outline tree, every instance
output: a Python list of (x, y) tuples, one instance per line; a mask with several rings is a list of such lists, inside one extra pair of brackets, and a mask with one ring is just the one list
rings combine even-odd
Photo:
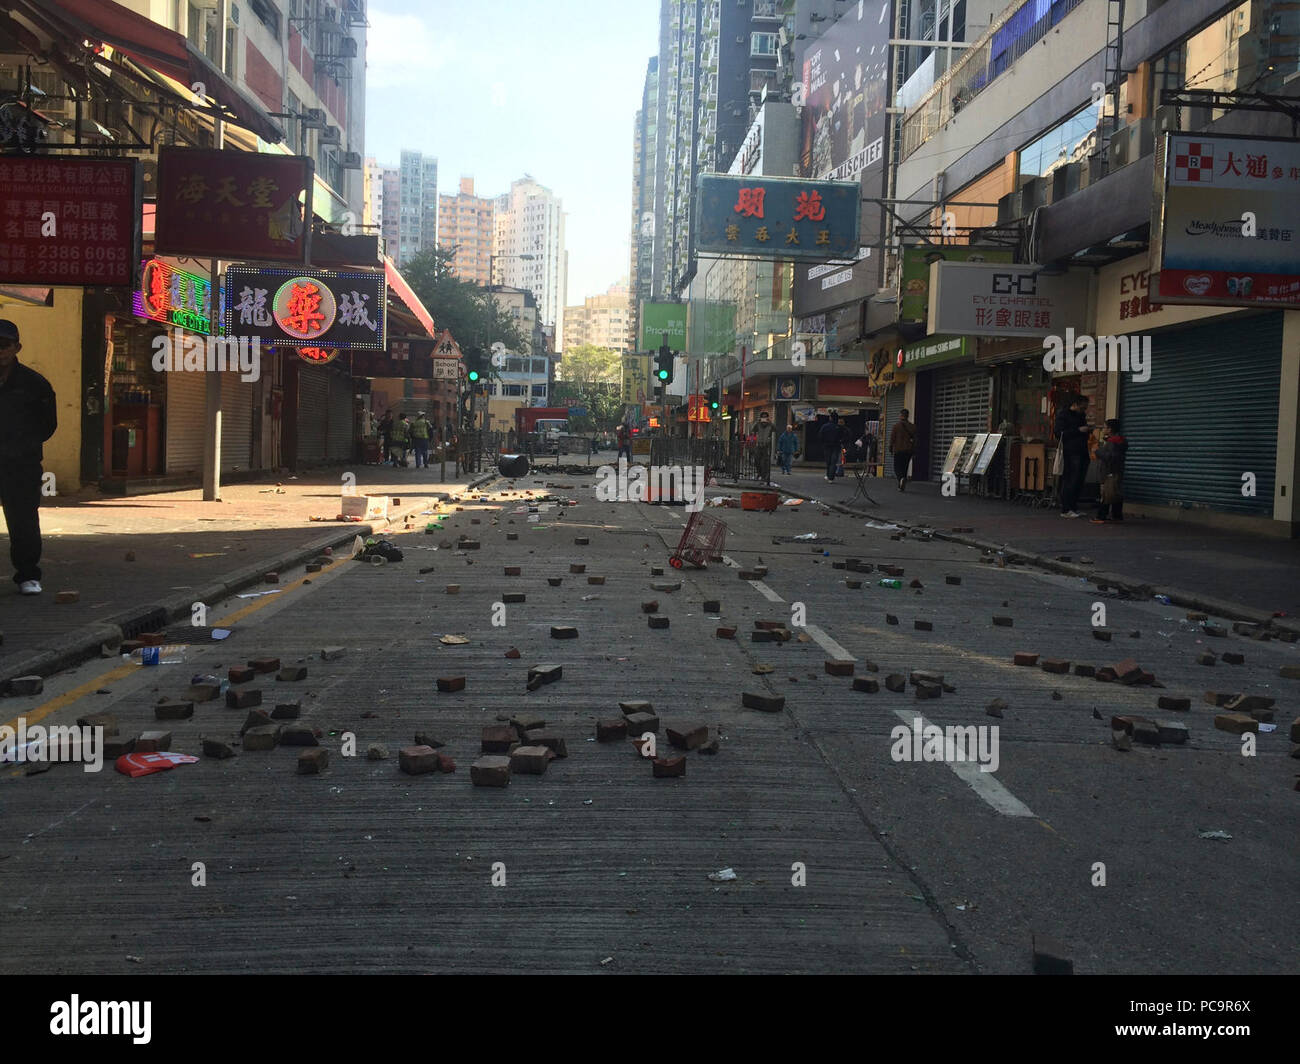
[(497, 303), (486, 288), (456, 276), (453, 271), (457, 248), (439, 246), (431, 250), (422, 251), (407, 261), (401, 268), (402, 275), (432, 315), (438, 330), (448, 329), (467, 358), (478, 360), (486, 376), (494, 376), (496, 369), (489, 360), (493, 344), (500, 341), (507, 350), (522, 351), (532, 340), (522, 334), (515, 319)]
[(590, 391), (592, 385), (621, 384), (622, 372), (622, 357), (617, 351), (588, 344), (583, 344), (576, 347), (565, 350), (559, 364), (558, 369), (564, 381), (575, 385), (578, 391), (584, 394)]

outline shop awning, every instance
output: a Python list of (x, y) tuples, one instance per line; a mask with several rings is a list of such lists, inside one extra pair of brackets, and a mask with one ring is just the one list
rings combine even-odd
[(418, 297), (405, 280), (389, 257), (385, 255), (384, 260), (385, 275), (390, 292), (396, 295), (432, 337), (436, 335), (434, 320)]
[(283, 130), (267, 114), (260, 104), (229, 80), (221, 70), (181, 35), (111, 0), (22, 0), (46, 18), (54, 16), (63, 21), (73, 32), (67, 36), (105, 43), (142, 64), (186, 86), (202, 81), (208, 95), (232, 116), (231, 120), (255, 133), (270, 144), (284, 140)]

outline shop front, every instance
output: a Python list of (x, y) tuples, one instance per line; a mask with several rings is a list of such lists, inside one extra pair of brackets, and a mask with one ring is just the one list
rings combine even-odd
[(917, 449), (912, 468), (915, 479), (939, 479), (951, 444), (955, 438), (989, 431), (990, 377), (988, 369), (974, 363), (975, 343), (973, 336), (932, 336), (902, 348), (903, 369), (917, 374), (915, 409), (910, 414), (917, 427)]

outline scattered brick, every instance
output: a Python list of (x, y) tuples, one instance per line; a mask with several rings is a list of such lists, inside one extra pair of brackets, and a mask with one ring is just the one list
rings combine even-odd
[(494, 787), (507, 787), (510, 781), (511, 769), (511, 762), (509, 757), (499, 756), (485, 756), (478, 759), (471, 764), (471, 781), (475, 786)]
[(666, 735), (670, 744), (676, 748), (689, 751), (707, 744), (709, 737), (707, 725), (692, 723), (665, 726)]
[(963, 579), (959, 576), (955, 576), (949, 575), (945, 577), (945, 583), (949, 585), (961, 585)]
[(312, 562), (305, 565), (305, 571), (310, 574), (314, 573), (318, 573), (322, 570), (322, 566), (318, 563)]
[(413, 739), (414, 745), (421, 746), (427, 746), (436, 750), (443, 748), (446, 744), (430, 734), (421, 731), (415, 733)]
[(520, 746), (509, 755), (508, 762), (510, 770), (515, 773), (541, 775), (545, 773), (550, 761), (547, 748), (540, 746)]
[(240, 666), (231, 666), (228, 671), (228, 679), (231, 684), (241, 684), (249, 682), (255, 678), (257, 671), (250, 666)]
[(91, 713), (76, 719), (77, 727), (102, 728), (104, 736), (114, 736), (118, 734), (118, 722), (116, 716), (110, 713)]
[(668, 778), (685, 777), (686, 761), (684, 755), (670, 758), (655, 758), (652, 762), (652, 778)]
[(1259, 722), (1249, 715), (1241, 713), (1230, 713), (1226, 714), (1216, 715), (1214, 722), (1216, 729), (1239, 735), (1248, 732), (1257, 733)]
[(385, 745), (377, 743), (368, 744), (367, 751), (367, 761), (374, 761), (385, 760), (389, 758), (389, 750)]
[(716, 636), (720, 639), (735, 639), (737, 630), (733, 627), (718, 627), (716, 630)]
[(1225, 706), (1237, 696), (1232, 693), (1227, 693), (1210, 691), (1206, 691), (1203, 696), (1203, 701), (1211, 706), (1221, 707)]
[(721, 612), (721, 600), (705, 600), (702, 605), (702, 608), (705, 613), (717, 614)]
[(277, 703), (270, 713), (270, 717), (275, 720), (297, 720), (301, 713), (301, 700), (294, 700)]
[(267, 674), (278, 671), (281, 667), (279, 658), (260, 658), (252, 660), (247, 663), (248, 667), (252, 669), (255, 674)]
[(514, 729), (505, 725), (490, 725), (483, 728), (481, 734), (481, 752), (486, 754), (501, 753), (506, 753), (518, 737)]
[(1006, 709), (1009, 708), (1009, 704), (1004, 700), (1000, 698), (995, 698), (987, 706), (985, 712), (989, 716), (1001, 719)]
[(937, 699), (941, 697), (942, 691), (942, 685), (924, 682), (916, 683), (915, 690), (915, 697), (919, 699)]
[(637, 712), (624, 715), (628, 727), (629, 733), (638, 736), (648, 731), (658, 733), (661, 722), (656, 714), (648, 712)]
[(617, 741), (627, 738), (628, 731), (626, 719), (607, 719), (596, 722), (596, 737), (598, 742), (610, 742)]
[(578, 631), (576, 627), (568, 626), (552, 626), (550, 630), (551, 638), (556, 639), (574, 639), (578, 638)]
[(993, 626), (1002, 627), (1013, 627), (1014, 622), (1012, 617), (1004, 615), (995, 615), (992, 619)]
[(931, 621), (918, 619), (914, 621), (914, 629), (921, 631), (933, 631), (933, 625)]
[(1142, 669), (1134, 659), (1126, 659), (1111, 667), (1118, 681), (1125, 684), (1131, 684), (1142, 675)]
[(850, 579), (846, 579), (845, 584), (848, 589), (854, 590), (861, 589), (863, 582), (860, 580)]
[(738, 571), (738, 579), (745, 581), (756, 581), (762, 579), (756, 570), (750, 570), (742, 569)]
[(1291, 724), (1289, 733), (1290, 741), (1294, 743), (1300, 743), (1300, 717), (1297, 717)]
[(581, 574), (585, 572), (585, 564), (580, 564), (576, 563), (570, 565), (569, 570), (570, 574)]
[(238, 690), (231, 688), (226, 691), (226, 703), (228, 708), (245, 709), (262, 704), (262, 693), (260, 689), (248, 688)]
[(399, 748), (399, 771), (411, 775), (418, 775), (439, 771), (438, 754), (430, 747), (422, 745)]
[(661, 566), (652, 566), (650, 572), (651, 576), (656, 577), (660, 577), (664, 575), (664, 568)]
[(1191, 707), (1191, 701), (1189, 697), (1159, 696), (1157, 700), (1157, 705), (1159, 709), (1174, 711), (1189, 711)]
[(521, 740), (525, 738), (525, 733), (536, 730), (544, 729), (546, 725), (546, 720), (534, 715), (517, 714), (510, 717), (508, 722), (519, 734)]
[(682, 581), (663, 581), (661, 582), (655, 582), (651, 584), (651, 590), (667, 593), (674, 593), (678, 591), (682, 588)]
[(1124, 751), (1130, 751), (1132, 748), (1132, 737), (1127, 732), (1121, 731), (1112, 731), (1112, 744), (1117, 750)]
[(1092, 630), (1093, 638), (1100, 641), (1109, 642), (1112, 640), (1113, 633), (1107, 629), (1095, 627)]
[(649, 601), (641, 602), (641, 612), (648, 614), (653, 614), (658, 612), (659, 604), (657, 600), (653, 600)]
[(899, 625), (899, 619), (894, 615), (890, 614), (886, 614), (886, 623), (889, 625)]
[(1202, 632), (1207, 636), (1221, 638), (1226, 638), (1228, 633), (1226, 629), (1220, 626), (1207, 624), (1202, 624)]
[(547, 578), (549, 586), (556, 587), (562, 586), (562, 577), (551, 577)]
[(508, 659), (516, 660), (520, 658), (521, 654), (518, 648), (512, 647), (505, 652), (504, 656)]
[(1227, 709), (1233, 712), (1251, 713), (1257, 710), (1264, 710), (1272, 708), (1276, 702), (1274, 698), (1256, 695), (1239, 694), (1225, 704)]
[(602, 575), (598, 576), (588, 576), (587, 581), (588, 585), (599, 586), (603, 586), (606, 581), (606, 577)]
[(590, 541), (588, 537), (576, 537), (573, 543), (577, 546), (588, 546)]
[(1140, 638), (1141, 634), (1140, 630), (1134, 630), (1129, 633), (1129, 638)]
[(555, 758), (567, 758), (567, 747), (566, 740), (556, 732), (548, 731), (543, 728), (535, 728), (527, 731), (523, 739), (528, 745), (539, 746), (545, 748), (550, 751)]
[(1160, 745), (1160, 730), (1154, 722), (1146, 721), (1135, 722), (1133, 729), (1133, 739), (1140, 744), (1154, 746)]
[(279, 582), (279, 573), (273, 571), (264, 573), (264, 582), (268, 584), (275, 584)]
[(1190, 622), (1197, 623), (1207, 621), (1209, 618), (1207, 614), (1199, 611), (1188, 611), (1185, 618)]
[(135, 743), (135, 751), (145, 753), (167, 751), (172, 742), (172, 735), (171, 731), (155, 730), (141, 732)]
[(1226, 664), (1233, 665), (1243, 665), (1245, 661), (1244, 654), (1237, 652), (1227, 651), (1222, 654), (1222, 659)]
[(333, 646), (323, 648), (320, 653), (322, 661), (335, 661), (341, 659), (345, 653), (345, 648), (341, 646)]
[(879, 692), (879, 682), (873, 678), (865, 677), (856, 677), (853, 682), (853, 690), (861, 692), (873, 694)]
[(648, 624), (650, 629), (667, 629), (670, 625), (670, 619), (666, 616), (652, 615), (648, 617)]
[(70, 604), (77, 603), (80, 598), (79, 592), (74, 590), (66, 590), (57, 592), (54, 600), (56, 604)]
[(742, 692), (742, 703), (743, 707), (768, 712), (779, 712), (784, 709), (785, 700), (784, 696), (772, 695), (761, 692)]
[(839, 561), (841, 562), (832, 562), (832, 568), (836, 570), (845, 570), (847, 567), (845, 562)]
[(168, 699), (155, 704), (155, 719), (160, 721), (167, 720), (183, 720), (191, 718), (194, 713), (194, 705), (193, 701)]
[(888, 690), (895, 693), (899, 693), (904, 691), (906, 687), (906, 678), (899, 674), (889, 674), (885, 680), (885, 685)]
[(510, 532), (506, 532), (506, 541), (518, 541), (518, 533)]
[(1108, 666), (1104, 666), (1095, 670), (1094, 677), (1099, 682), (1111, 683), (1116, 681), (1117, 677), (1113, 669)]
[(280, 738), (281, 745), (292, 746), (318, 746), (319, 742), (314, 730), (310, 725), (303, 723), (292, 723), (282, 727)]
[(1185, 744), (1190, 735), (1186, 724), (1175, 721), (1157, 721), (1156, 725), (1160, 742), (1180, 745)]
[(824, 667), (826, 674), (839, 677), (847, 677), (854, 675), (854, 662), (843, 660), (826, 660)]
[(1013, 659), (1014, 665), (1032, 667), (1038, 663), (1039, 655), (1035, 653), (1023, 652), (1016, 652)]
[(440, 753), (436, 754), (438, 772), (446, 774), (454, 773), (456, 770), (456, 763), (450, 756)]
[(274, 749), (278, 744), (280, 736), (280, 727), (275, 725), (266, 725), (249, 729), (243, 736), (243, 750), (248, 751), (265, 751)]
[(442, 693), (453, 693), (463, 691), (466, 685), (466, 677), (462, 676), (454, 677), (439, 677), (436, 682), (437, 690)]
[(775, 634), (767, 630), (754, 630), (751, 634), (751, 641), (755, 643), (765, 643), (777, 641)]
[(1032, 937), (1032, 967), (1035, 975), (1074, 975), (1073, 963), (1066, 947), (1058, 941), (1047, 936), (1035, 934)]
[(1216, 655), (1212, 653), (1207, 652), (1199, 655), (1196, 660), (1198, 664), (1205, 666), (1212, 666), (1216, 663), (1217, 659)]
[[(201, 747), (203, 756), (207, 758), (220, 759), (227, 759), (236, 756), (234, 749), (227, 743), (215, 739), (203, 738)], [(134, 745), (132, 740), (132, 750)]]
[(641, 736), (634, 736), (630, 740), (636, 751), (638, 757), (645, 758), (650, 756), (651, 745), (648, 739), (643, 740)]
[(460, 593), (461, 588), (459, 584), (448, 584), (445, 588), (445, 593), (449, 595), (456, 595)]
[(296, 682), (307, 679), (307, 667), (304, 665), (288, 665), (281, 667), (277, 675), (277, 681)]
[(558, 664), (540, 664), (529, 667), (528, 674), (530, 679), (535, 678), (539, 679), (543, 685), (554, 683), (562, 678), (563, 672), (563, 666)]
[(328, 750), (322, 747), (315, 747), (300, 752), (297, 761), (297, 774), (320, 774), (328, 765)]
[(477, 550), (481, 549), (480, 541), (465, 539), (458, 542), (457, 548), (461, 550)]
[[(1259, 630), (1259, 625), (1253, 622), (1237, 621), (1232, 623), (1232, 630), (1234, 633), (1249, 637)], [(1202, 618), (1208, 621), (1208, 616)]]
[(628, 700), (619, 702), (619, 706), (622, 713), (626, 716), (630, 714), (640, 712), (653, 713), (653, 705), (649, 701), (641, 700)]

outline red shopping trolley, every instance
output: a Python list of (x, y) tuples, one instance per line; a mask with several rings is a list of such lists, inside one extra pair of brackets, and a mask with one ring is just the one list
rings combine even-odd
[(710, 559), (720, 556), (725, 544), (727, 528), (725, 523), (699, 510), (690, 514), (680, 542), (675, 552), (669, 559), (669, 565), (680, 570), (685, 562), (690, 562), (694, 567), (705, 568)]

